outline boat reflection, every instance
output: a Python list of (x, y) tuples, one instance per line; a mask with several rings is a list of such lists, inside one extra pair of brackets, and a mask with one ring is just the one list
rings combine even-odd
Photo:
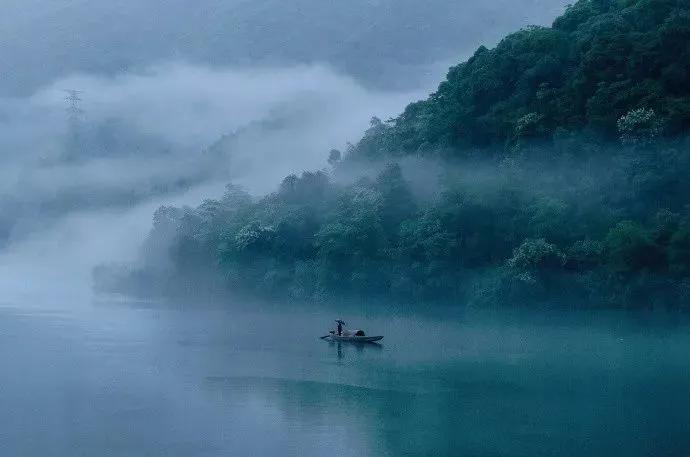
[(366, 351), (379, 351), (383, 349), (383, 345), (379, 343), (373, 342), (362, 343), (340, 342), (329, 341), (329, 346), (336, 347), (337, 352), (336, 352), (338, 360), (342, 360), (344, 358), (344, 354), (343, 347), (352, 348), (358, 353), (363, 353)]

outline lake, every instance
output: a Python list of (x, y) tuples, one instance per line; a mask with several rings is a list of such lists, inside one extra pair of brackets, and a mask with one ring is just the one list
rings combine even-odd
[[(690, 324), (684, 318), (663, 314), (569, 313), (545, 312), (528, 315), (515, 313), (467, 314), (428, 310), (421, 316), (404, 311), (365, 312), (355, 307), (337, 311), (314, 307), (203, 308), (143, 304), (124, 301), (78, 305), (0, 305), (0, 456), (139, 456), (405, 456), (613, 456), (690, 456)], [(319, 339), (338, 316), (372, 334), (386, 335), (382, 345), (332, 344)]]

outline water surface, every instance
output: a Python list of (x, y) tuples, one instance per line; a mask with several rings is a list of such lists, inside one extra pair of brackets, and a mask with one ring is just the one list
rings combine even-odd
[[(690, 326), (677, 316), (633, 316), (590, 314), (482, 317), (430, 312), (422, 316), (311, 308), (299, 310), (202, 309), (98, 303), (79, 307), (12, 305), (0, 306), (0, 456), (246, 456), (279, 454), (285, 456), (443, 455), (506, 456), (690, 455)], [(357, 346), (319, 341), (333, 317), (342, 317), (385, 337), (382, 345)]]

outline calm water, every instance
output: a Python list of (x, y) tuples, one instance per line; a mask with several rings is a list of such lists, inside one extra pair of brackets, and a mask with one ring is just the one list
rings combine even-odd
[(342, 317), (386, 337), (382, 346), (359, 346), (330, 344), (318, 339), (334, 316), (332, 311), (262, 312), (207, 310), (203, 311), (101, 304), (70, 309), (66, 307), (2, 306), (0, 310), (0, 456), (8, 456), (302, 456), (399, 456), (403, 455), (536, 456), (690, 456), (690, 326), (677, 318), (635, 317), (579, 315), (555, 318), (436, 316), (387, 318), (344, 311)]

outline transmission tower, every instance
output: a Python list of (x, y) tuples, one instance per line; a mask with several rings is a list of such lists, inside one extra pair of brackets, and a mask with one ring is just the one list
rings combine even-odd
[(81, 108), (82, 99), (80, 95), (83, 91), (71, 89), (66, 89), (63, 91), (67, 94), (65, 98), (67, 105), (66, 109), (68, 118), (68, 131), (67, 142), (65, 145), (64, 157), (68, 159), (72, 159), (80, 156), (82, 152), (82, 140), (81, 136), (82, 118), (84, 112)]
[(83, 112), (80, 106), (82, 99), (79, 95), (83, 92), (79, 90), (69, 89), (63, 90), (68, 94), (65, 98), (68, 104), (67, 109), (68, 114), (71, 121), (76, 121), (80, 119)]

